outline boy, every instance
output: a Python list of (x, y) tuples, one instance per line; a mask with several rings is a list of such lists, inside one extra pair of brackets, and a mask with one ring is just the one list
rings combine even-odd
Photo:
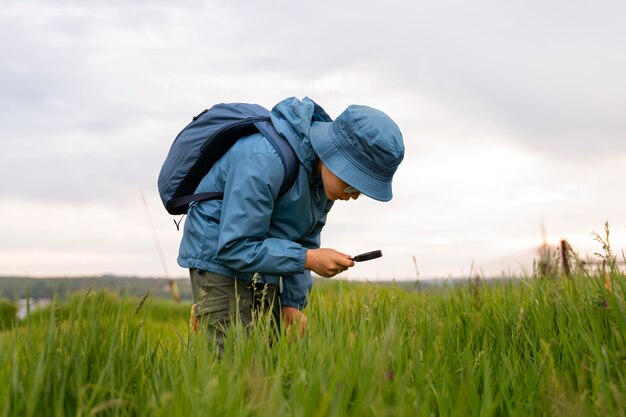
[(333, 122), (323, 109), (310, 99), (288, 98), (272, 108), (271, 119), (275, 129), (287, 139), (300, 161), (299, 173), (295, 183), (286, 193), (278, 197), (284, 174), (281, 159), (271, 144), (258, 133), (239, 139), (233, 146), (211, 169), (196, 189), (196, 193), (219, 191), (224, 193), (223, 200), (211, 200), (191, 205), (188, 211), (178, 259), (180, 266), (189, 268), (194, 302), (193, 314), (204, 323), (215, 336), (221, 352), (225, 330), (235, 318), (247, 326), (252, 322), (253, 311), (258, 308), (270, 309), (277, 323), (283, 322), (287, 327), (297, 324), (302, 335), (306, 327), (306, 317), (301, 310), (305, 307), (312, 284), (311, 271), (329, 278), (355, 265), (348, 255), (330, 248), (320, 248), (320, 234), (329, 211), (336, 200), (357, 199), (361, 193), (380, 201), (389, 201), (392, 197), (391, 185), (392, 177), (404, 155), (402, 135), (396, 124), (381, 111), (365, 106), (350, 106)]

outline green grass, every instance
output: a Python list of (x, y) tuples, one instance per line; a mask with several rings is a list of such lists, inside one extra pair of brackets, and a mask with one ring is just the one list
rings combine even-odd
[(467, 286), (420, 293), (389, 286), (329, 282), (316, 286), (308, 312), (309, 326), (306, 338), (290, 343), (285, 336), (272, 341), (262, 323), (245, 338), (243, 328), (231, 328), (222, 360), (218, 361), (204, 334), (190, 332), (187, 321), (190, 306), (154, 300), (127, 299), (100, 292), (78, 297), (43, 312), (34, 313), (16, 328), (0, 333), (0, 416), (144, 416), (282, 416), (452, 416), (590, 416), (626, 415), (626, 301), (626, 278), (615, 270), (611, 275), (612, 293), (605, 291), (604, 276), (554, 280), (538, 279), (484, 286)]

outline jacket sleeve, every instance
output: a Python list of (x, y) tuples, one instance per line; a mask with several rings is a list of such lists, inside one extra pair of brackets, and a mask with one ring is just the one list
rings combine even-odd
[(306, 270), (301, 274), (291, 276), (283, 277), (283, 286), (281, 294), (281, 306), (283, 307), (287, 306), (296, 308), (302, 310), (308, 304), (309, 294), (312, 287), (313, 281), (310, 271)]
[[(299, 274), (294, 276), (285, 277), (283, 280), (283, 290), (281, 294), (281, 306), (287, 306), (294, 307), (302, 310), (308, 303), (309, 295), (313, 282), (311, 271), (305, 270), (303, 274)], [(316, 249), (320, 247), (320, 237), (321, 231), (325, 224), (328, 212), (332, 206), (332, 202), (329, 202), (325, 210), (324, 216), (320, 219), (316, 225), (309, 234), (300, 239), (299, 241), (306, 249)]]
[(255, 272), (274, 275), (294, 275), (303, 273), (306, 254), (306, 250), (301, 244), (284, 239), (272, 238), (267, 236), (274, 206), (284, 175), (281, 161), (276, 153), (267, 152), (243, 153), (230, 154), (234, 161), (230, 165), (225, 184), (217, 251), (217, 261), (234, 270), (250, 273)]

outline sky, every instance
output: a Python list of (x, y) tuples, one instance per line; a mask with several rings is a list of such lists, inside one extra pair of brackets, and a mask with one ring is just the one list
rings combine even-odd
[(255, 102), (270, 108), (285, 97), (312, 98), (334, 118), (350, 104), (365, 104), (382, 110), (395, 120), (403, 134), (407, 154), (393, 180), (394, 199), (386, 204), (365, 198), (335, 204), (322, 235), (322, 245), (353, 255), (381, 248), (384, 258), (359, 264), (341, 277), (374, 280), (532, 274), (532, 261), (544, 239), (552, 246), (565, 238), (582, 258), (602, 250), (593, 233), (602, 233), (608, 221), (614, 253), (621, 254), (626, 246), (626, 198), (625, 194), (626, 134), (626, 3), (618, 1), (370, 1), (162, 1), (82, 1), (4, 0), (0, 12), (0, 275), (41, 276), (120, 275), (185, 277), (188, 273), (175, 263), (181, 236), (159, 199), (156, 183), (159, 169), (176, 134), (200, 111), (218, 102)]

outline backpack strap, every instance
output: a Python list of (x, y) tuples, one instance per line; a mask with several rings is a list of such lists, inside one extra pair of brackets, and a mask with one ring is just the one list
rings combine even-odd
[(166, 209), (171, 212), (178, 208), (190, 205), (191, 203), (198, 202), (206, 201), (216, 199), (223, 199), (223, 193), (217, 192), (208, 192), (206, 193), (202, 193), (187, 195), (171, 199), (171, 200), (167, 202)]
[(277, 132), (270, 120), (255, 122), (255, 126), (263, 136), (265, 136), (270, 143), (275, 149), (281, 159), (284, 170), (284, 178), (278, 196), (280, 197), (292, 187), (296, 180), (299, 169), (299, 161), (293, 149), (285, 137), (284, 137)]
[[(286, 193), (293, 185), (296, 181), (299, 169), (299, 161), (293, 149), (286, 139), (276, 131), (269, 119), (256, 122), (253, 124), (258, 130), (270, 143), (274, 147), (280, 158), (284, 169), (284, 177), (278, 195), (279, 197)], [(174, 198), (167, 202), (166, 208), (170, 213), (181, 207), (187, 206), (192, 203), (197, 203), (205, 201), (223, 198), (223, 193), (219, 192), (207, 192), (182, 196)]]

